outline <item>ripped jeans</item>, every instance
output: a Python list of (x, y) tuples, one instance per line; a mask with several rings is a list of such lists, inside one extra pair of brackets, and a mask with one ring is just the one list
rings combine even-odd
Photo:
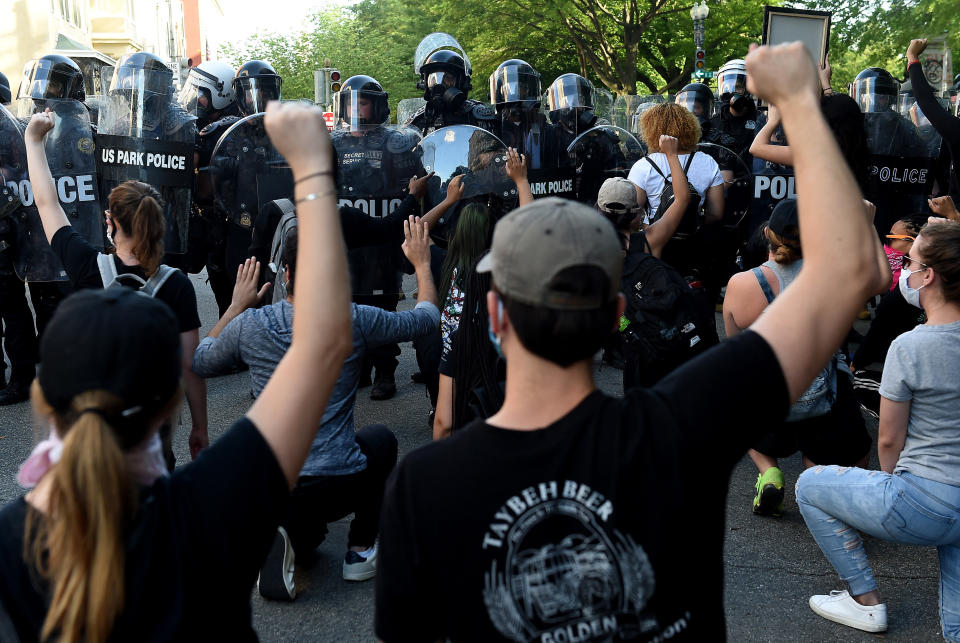
[(808, 528), (829, 561), (848, 585), (852, 595), (856, 596), (878, 589), (857, 530), (879, 538), (899, 543), (937, 547), (940, 561), (940, 614), (944, 637), (950, 642), (960, 642), (960, 487), (933, 481), (904, 472), (891, 475), (884, 472), (832, 465), (813, 467), (802, 474), (796, 482), (796, 500)]

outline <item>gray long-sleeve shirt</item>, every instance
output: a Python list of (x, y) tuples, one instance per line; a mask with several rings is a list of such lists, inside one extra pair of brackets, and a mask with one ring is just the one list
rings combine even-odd
[[(345, 360), (300, 476), (335, 476), (356, 473), (366, 468), (366, 458), (356, 444), (353, 413), (364, 352), (381, 345), (416, 339), (438, 328), (441, 315), (436, 306), (428, 302), (421, 302), (411, 311), (390, 312), (371, 306), (352, 304), (353, 353)], [(292, 337), (293, 305), (285, 300), (259, 309), (249, 309), (231, 321), (216, 338), (206, 337), (194, 352), (193, 369), (200, 376), (209, 377), (228, 372), (243, 363), (249, 365), (254, 395), (259, 395), (290, 345)]]

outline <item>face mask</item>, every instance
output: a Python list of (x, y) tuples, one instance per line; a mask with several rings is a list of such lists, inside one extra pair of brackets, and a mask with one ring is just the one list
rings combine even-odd
[[(492, 326), (488, 325), (488, 336), (499, 357), (505, 360), (505, 357), (502, 351), (500, 338), (492, 332)], [(503, 314), (503, 305), (502, 301), (498, 296), (497, 301), (497, 318), (499, 323), (502, 324)]]
[(919, 290), (926, 286), (923, 285), (918, 288), (912, 288), (908, 283), (910, 276), (916, 272), (923, 272), (921, 271), (912, 271), (904, 267), (901, 271), (898, 284), (899, 289), (905, 300), (910, 304), (916, 307), (921, 308), (919, 300)]

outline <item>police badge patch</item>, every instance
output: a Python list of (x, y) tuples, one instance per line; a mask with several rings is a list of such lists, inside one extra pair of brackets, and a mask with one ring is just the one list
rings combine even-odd
[(87, 137), (81, 137), (77, 143), (77, 147), (79, 151), (85, 154), (92, 154), (95, 149), (95, 145), (92, 139)]

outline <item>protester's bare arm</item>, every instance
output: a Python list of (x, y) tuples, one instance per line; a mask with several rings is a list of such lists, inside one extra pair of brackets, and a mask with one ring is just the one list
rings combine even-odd
[(724, 186), (719, 184), (708, 188), (705, 199), (705, 215), (704, 220), (708, 223), (717, 223), (722, 221), (725, 204)]
[(793, 166), (793, 153), (788, 145), (772, 145), (770, 141), (780, 123), (780, 113), (774, 105), (769, 105), (768, 110), (768, 120), (757, 134), (749, 150), (751, 156), (782, 165)]
[(878, 456), (881, 468), (885, 472), (892, 474), (905, 444), (911, 406), (911, 401), (897, 402), (881, 396), (880, 401), (878, 437)]
[(752, 270), (734, 274), (728, 282), (723, 303), (723, 316), (725, 333), (728, 338), (738, 334), (753, 324), (767, 306), (767, 301)]
[(209, 445), (207, 407), (207, 394), (205, 380), (195, 373), (192, 368), (193, 357), (199, 343), (199, 329), (194, 329), (180, 334), (181, 346), (181, 364), (187, 402), (190, 410), (192, 426), (188, 441), (192, 458), (196, 458), (200, 451)]
[(832, 68), (829, 62), (829, 54), (826, 54), (824, 63), (818, 67), (818, 76), (822, 91), (826, 94), (833, 93), (831, 82), (832, 78)]
[(960, 221), (960, 215), (952, 198), (950, 195), (928, 198), (928, 204), (932, 212), (954, 221)]
[(49, 109), (32, 117), (26, 129), (25, 138), (29, 176), (35, 204), (39, 213), (46, 238), (51, 243), (56, 232), (62, 228), (71, 225), (60, 204), (51, 172), (47, 161), (43, 144), (43, 136), (55, 126), (55, 116)]
[(659, 258), (664, 247), (676, 231), (682, 220), (690, 200), (688, 183), (678, 156), (678, 140), (673, 136), (661, 135), (659, 141), (660, 150), (667, 158), (669, 164), (674, 194), (674, 201), (660, 219), (646, 227), (644, 234), (652, 255)]
[[(882, 278), (882, 283), (879, 284), (878, 289), (871, 295), (881, 295), (887, 292), (891, 286), (892, 276), (889, 261), (883, 249), (883, 246), (879, 239), (876, 235), (872, 235), (875, 259)], [(872, 202), (864, 199), (862, 201), (869, 226), (873, 229), (876, 207)]]
[(747, 56), (748, 88), (753, 94), (780, 106), (787, 137), (791, 139), (796, 177), (801, 243), (804, 250), (804, 266), (794, 283), (781, 294), (752, 327), (771, 344), (785, 376), (791, 401), (796, 400), (839, 346), (864, 302), (884, 281), (876, 261), (874, 241), (875, 233), (865, 217), (859, 189), (819, 109), (819, 90), (816, 71), (807, 49), (798, 42), (786, 45), (756, 48)]
[(453, 416), (453, 389), (454, 385), (452, 377), (441, 374), (439, 376), (437, 402), (434, 419), (433, 432), (433, 439), (438, 440), (449, 437), (452, 428)]
[(439, 300), (430, 265), (431, 256), (429, 230), (428, 225), (419, 218), (411, 216), (408, 221), (404, 221), (404, 230), (405, 240), (401, 247), (405, 256), (414, 267), (417, 281), (418, 294), (417, 303), (428, 302), (439, 307)]
[(647, 194), (644, 189), (637, 185), (636, 187), (637, 195), (637, 199), (638, 209), (642, 212), (646, 208), (648, 201)]
[(444, 200), (429, 211), (422, 219), (429, 227), (433, 227), (440, 218), (452, 207), (459, 201), (462, 196), (464, 189), (462, 182), (463, 175), (457, 175), (450, 180)]
[(523, 206), (533, 202), (533, 196), (529, 183), (527, 173), (526, 159), (525, 155), (520, 155), (515, 148), (508, 148), (506, 168), (506, 174), (516, 183), (518, 194), (519, 206)]
[[(267, 384), (247, 414), (271, 447), (292, 489), (303, 464), (342, 364), (352, 351), (350, 299), (350, 283), (332, 173), (301, 180), (295, 187), (298, 215), (298, 255), (295, 272), (298, 283), (310, 285), (298, 290), (294, 310), (292, 343)], [(332, 150), (321, 111), (301, 104), (270, 102), (264, 122), (270, 139), (288, 162), (296, 180), (320, 172), (333, 172)]]

